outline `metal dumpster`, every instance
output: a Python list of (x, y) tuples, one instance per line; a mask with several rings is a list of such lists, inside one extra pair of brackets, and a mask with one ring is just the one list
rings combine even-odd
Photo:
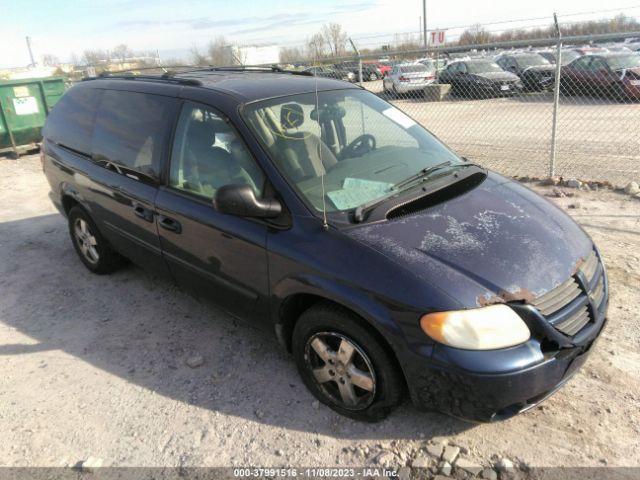
[(64, 93), (65, 89), (65, 79), (61, 77), (46, 77), (44, 78), (35, 78), (8, 80), (0, 80), (0, 152), (7, 151), (13, 151), (17, 156), (20, 150), (32, 147), (41, 140), (41, 129), (50, 110)]

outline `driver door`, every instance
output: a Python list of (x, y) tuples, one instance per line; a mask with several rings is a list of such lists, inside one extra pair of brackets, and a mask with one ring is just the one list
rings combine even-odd
[(160, 188), (156, 200), (160, 239), (163, 255), (176, 281), (204, 300), (210, 300), (236, 316), (261, 320), (267, 318), (268, 279), (266, 245), (267, 226), (263, 222), (221, 213), (214, 209), (212, 200), (218, 188), (230, 184), (249, 184), (258, 197), (262, 196), (265, 182), (265, 177), (237, 133), (224, 116), (209, 106), (186, 101), (182, 106), (174, 139), (167, 185)]

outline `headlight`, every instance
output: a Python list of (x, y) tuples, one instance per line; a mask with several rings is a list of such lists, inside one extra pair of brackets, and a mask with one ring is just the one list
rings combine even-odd
[(520, 344), (527, 341), (530, 337), (530, 331), (521, 318), (507, 305), (500, 304), (476, 309), (431, 313), (422, 316), (420, 323), (422, 330), (430, 337), (438, 342), (457, 348), (473, 350), (488, 350), (508, 347)]

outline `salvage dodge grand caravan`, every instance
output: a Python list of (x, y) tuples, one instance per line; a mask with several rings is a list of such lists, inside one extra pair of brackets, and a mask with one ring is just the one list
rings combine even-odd
[(597, 248), (583, 230), (558, 208), (521, 185), (459, 157), (414, 120), (374, 94), (348, 83), (275, 70), (209, 69), (151, 77), (106, 77), (84, 81), (70, 89), (52, 111), (45, 126), (42, 159), (54, 204), (67, 216), (71, 239), (80, 259), (91, 272), (103, 274), (114, 270), (126, 259), (173, 280), (231, 313), (272, 331), (293, 356), (305, 384), (319, 400), (345, 416), (372, 421), (385, 417), (407, 394), (416, 405), (470, 420), (487, 421), (507, 418), (534, 406), (562, 386), (581, 367), (606, 320), (608, 281)]

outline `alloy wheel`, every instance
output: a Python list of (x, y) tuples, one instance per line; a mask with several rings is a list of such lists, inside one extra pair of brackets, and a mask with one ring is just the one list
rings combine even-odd
[(84, 258), (92, 264), (96, 264), (100, 258), (97, 249), (97, 240), (88, 223), (83, 218), (76, 218), (74, 225), (74, 233), (76, 241), (81, 252)]
[(321, 391), (333, 402), (347, 409), (354, 410), (366, 409), (372, 402), (375, 396), (376, 388), (376, 381), (375, 372), (367, 355), (353, 340), (341, 334), (334, 332), (320, 332), (311, 336), (307, 342), (305, 350), (305, 357), (306, 363)]

